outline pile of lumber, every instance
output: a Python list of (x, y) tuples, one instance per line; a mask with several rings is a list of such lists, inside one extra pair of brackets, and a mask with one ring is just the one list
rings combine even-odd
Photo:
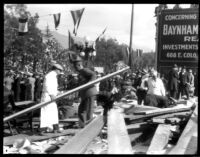
[[(129, 133), (136, 134), (142, 131), (147, 130), (146, 134), (151, 134), (150, 132), (152, 125), (155, 129), (152, 138), (148, 142), (148, 146), (145, 145), (146, 143), (140, 146), (147, 146), (142, 150), (144, 154), (197, 154), (197, 132), (198, 102), (191, 100), (189, 101), (185, 101), (181, 103), (177, 103), (176, 107), (166, 108), (159, 108), (143, 106), (138, 106), (136, 105), (124, 110), (124, 116), (126, 124), (128, 124), (127, 129)], [(139, 152), (135, 150), (133, 144), (134, 142), (138, 141), (140, 134), (137, 138), (135, 137), (131, 139), (131, 142), (133, 147), (133, 152), (137, 154)]]

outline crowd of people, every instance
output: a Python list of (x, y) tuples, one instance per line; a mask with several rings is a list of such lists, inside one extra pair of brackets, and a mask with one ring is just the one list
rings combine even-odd
[[(104, 80), (96, 84), (83, 89), (77, 92), (76, 97), (80, 97), (80, 103), (78, 108), (79, 126), (82, 128), (91, 121), (96, 100), (104, 103), (104, 108), (109, 104), (119, 100), (123, 97), (129, 99), (137, 99), (139, 105), (144, 105), (160, 107), (168, 107), (172, 101), (180, 99), (184, 95), (186, 95), (186, 99), (197, 94), (197, 88), (195, 89), (198, 85), (195, 85), (197, 76), (194, 76), (191, 69), (186, 70), (186, 67), (178, 68), (175, 64), (168, 74), (168, 77), (164, 77), (164, 75), (160, 74), (153, 68), (137, 70), (136, 72), (130, 71), (115, 76), (109, 79)], [(60, 91), (66, 91), (74, 88), (94, 80), (107, 74), (98, 73), (89, 68), (85, 68), (80, 57), (77, 57), (70, 62), (73, 64), (76, 74), (65, 76), (63, 72), (63, 67), (55, 62), (51, 65), (51, 69), (44, 75), (36, 73), (32, 74), (32, 73), (14, 72), (10, 70), (7, 71), (4, 76), (4, 110), (6, 111), (15, 107), (14, 103), (16, 102), (30, 100), (35, 101), (36, 103), (48, 101), (55, 99), (57, 95), (59, 95)], [(41, 107), (40, 116), (40, 133), (45, 132), (59, 131), (58, 122), (59, 122), (58, 109), (56, 102), (52, 102), (45, 106)]]

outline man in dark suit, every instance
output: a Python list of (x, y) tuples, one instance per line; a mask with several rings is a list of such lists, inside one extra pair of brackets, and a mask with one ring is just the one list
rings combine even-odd
[[(86, 88), (79, 91), (79, 94), (81, 98), (81, 102), (78, 109), (79, 125), (80, 127), (84, 127), (85, 125), (89, 123), (92, 118), (93, 114), (93, 111), (95, 100), (97, 93), (98, 93), (96, 88), (95, 85), (93, 85), (91, 86)], [(96, 75), (94, 71), (93, 71), (88, 68), (84, 68), (83, 65), (81, 58), (78, 55), (77, 57), (74, 61), (73, 59), (73, 63), (75, 70), (80, 74), (78, 75), (79, 81), (79, 86), (87, 83), (96, 79)]]
[(187, 68), (183, 67), (182, 71), (179, 75), (180, 85), (180, 87), (178, 95), (180, 96), (180, 93), (182, 95), (186, 94), (188, 100), (189, 98), (189, 88), (187, 82), (188, 75), (186, 71), (186, 69)]
[(168, 84), (168, 89), (170, 94), (170, 98), (171, 97), (175, 99), (177, 99), (178, 85), (178, 78), (179, 80), (178, 71), (177, 73), (178, 68), (176, 64), (175, 64), (173, 68), (169, 73)]
[(35, 82), (34, 95), (34, 101), (39, 102), (41, 97), (39, 96), (41, 96), (42, 86), (41, 80), (39, 76), (40, 75), (36, 73), (35, 76)]
[(14, 88), (14, 94), (15, 102), (19, 102), (21, 99), (20, 100), (21, 91), (21, 87), (20, 83), (22, 79), (22, 75), (21, 77), (22, 74), (19, 72), (18, 71), (14, 80), (14, 85), (13, 90)]

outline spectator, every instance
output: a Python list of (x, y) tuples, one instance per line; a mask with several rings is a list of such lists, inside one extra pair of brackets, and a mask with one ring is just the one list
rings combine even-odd
[(184, 67), (183, 66), (182, 71), (179, 76), (180, 84), (180, 88), (178, 94), (179, 98), (181, 98), (185, 93), (187, 97), (188, 100), (189, 98), (189, 91), (187, 81), (187, 76), (188, 74), (186, 72), (186, 68)]
[(168, 88), (170, 97), (175, 98), (173, 99), (177, 99), (178, 87), (178, 78), (179, 78), (177, 70), (179, 70), (176, 68), (178, 68), (176, 64), (175, 64), (171, 71), (169, 72), (168, 83)]
[(20, 94), (21, 96), (21, 84), (20, 83), (22, 79), (22, 74), (19, 72), (17, 72), (14, 82), (14, 89), (13, 87), (14, 91), (14, 94), (15, 102), (19, 102), (21, 99)]
[(35, 79), (33, 75), (34, 74), (29, 73), (29, 78), (28, 76), (29, 84), (31, 84), (31, 100), (34, 101), (34, 95), (35, 83)]
[(187, 76), (187, 81), (189, 93), (189, 96), (190, 94), (193, 98), (194, 94), (194, 89), (195, 91), (194, 83), (194, 75), (192, 73), (192, 69), (189, 69), (189, 72)]

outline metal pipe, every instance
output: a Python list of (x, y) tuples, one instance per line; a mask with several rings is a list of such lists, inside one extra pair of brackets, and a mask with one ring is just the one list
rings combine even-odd
[(29, 108), (23, 110), (16, 113), (14, 113), (14, 114), (4, 118), (3, 121), (6, 122), (19, 116), (35, 110), (39, 108), (43, 107), (43, 106), (55, 101), (64, 97), (78, 91), (88, 87), (89, 86), (93, 85), (99, 82), (107, 79), (123, 72), (128, 70), (130, 68), (128, 67), (125, 68), (112, 73), (100, 78), (93, 81), (87, 83), (71, 90), (64, 93), (58, 96), (54, 99), (50, 101), (43, 102), (35, 105)]

